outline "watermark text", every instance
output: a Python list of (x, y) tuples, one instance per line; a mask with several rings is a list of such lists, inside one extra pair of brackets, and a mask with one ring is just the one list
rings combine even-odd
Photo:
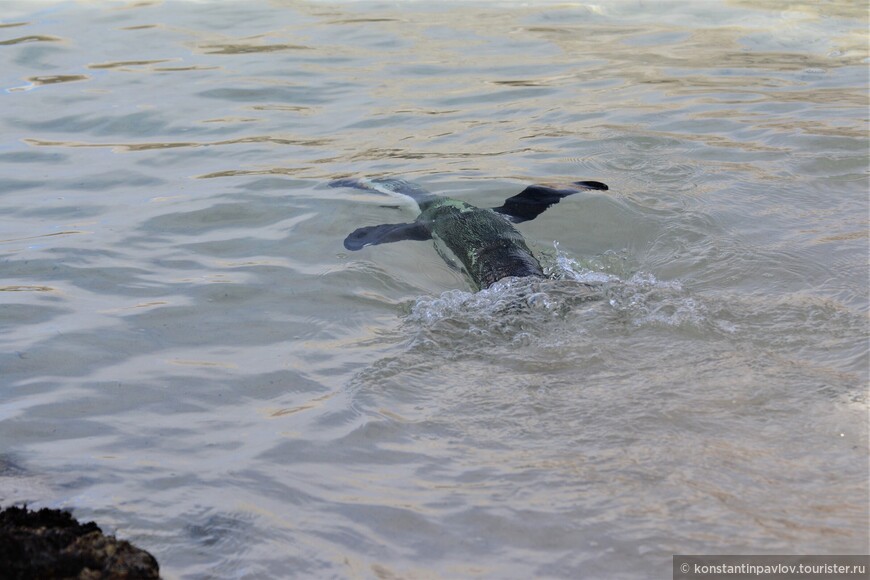
[(673, 555), (673, 580), (714, 580), (735, 579), (779, 580), (805, 580), (821, 578), (851, 580), (870, 578), (870, 555)]

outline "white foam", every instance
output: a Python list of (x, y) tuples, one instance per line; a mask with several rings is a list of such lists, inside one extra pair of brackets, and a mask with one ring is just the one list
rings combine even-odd
[[(441, 327), (466, 335), (490, 336), (494, 334), (509, 335), (512, 340), (522, 334), (527, 341), (529, 334), (545, 328), (548, 320), (563, 318), (585, 301), (603, 299), (623, 323), (628, 322), (631, 326), (704, 327), (711, 325), (708, 310), (703, 301), (686, 290), (679, 280), (662, 281), (650, 272), (627, 272), (627, 257), (616, 252), (584, 261), (571, 256), (554, 244), (555, 254), (541, 257), (547, 278), (506, 278), (477, 293), (451, 289), (437, 297), (420, 297), (410, 304), (405, 322), (430, 328)], [(713, 324), (720, 332), (734, 333), (733, 324)]]

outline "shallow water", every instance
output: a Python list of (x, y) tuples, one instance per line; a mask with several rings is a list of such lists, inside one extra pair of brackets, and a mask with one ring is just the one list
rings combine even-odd
[[(359, 577), (393, 578), (670, 577), (673, 553), (865, 553), (868, 545), (868, 270), (867, 15), (860, 3), (737, 2), (490, 4), (240, 2), (6, 3), (0, 4), (0, 301), (0, 501), (66, 507), (153, 552), (168, 578)], [(482, 207), (496, 206), (529, 183), (573, 178), (605, 181), (611, 190), (577, 194), (520, 228), (552, 277), (547, 280), (507, 279), (479, 294), (425, 242), (403, 242), (346, 252), (341, 240), (356, 227), (413, 220), (416, 210), (409, 200), (325, 186), (334, 177), (399, 175)]]

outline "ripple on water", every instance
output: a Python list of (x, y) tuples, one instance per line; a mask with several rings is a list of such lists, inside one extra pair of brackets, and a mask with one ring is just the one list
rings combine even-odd
[[(446, 5), (300, 2), (188, 3), (5, 2), (0, 33), (4, 137), (0, 150), (0, 267), (1, 440), (23, 470), (0, 467), (0, 490), (22, 500), (58, 501), (129, 531), (157, 556), (169, 577), (302, 577), (665, 577), (673, 554), (861, 550), (867, 545), (867, 345), (866, 7), (843, 1), (794, 10), (757, 2)], [(445, 288), (467, 287), (425, 244), (403, 243), (349, 253), (341, 239), (362, 225), (414, 219), (404, 203), (322, 185), (345, 175), (400, 175), (499, 204), (514, 185), (569, 177), (604, 181), (611, 190), (574, 196), (520, 229), (548, 273), (547, 279), (506, 279), (479, 294)], [(560, 238), (566, 251), (538, 246)]]
[(575, 343), (578, 337), (597, 334), (602, 338), (622, 333), (626, 326), (641, 329), (659, 329), (675, 338), (703, 338), (732, 344), (741, 349), (750, 344), (762, 349), (790, 349), (796, 352), (816, 346), (829, 350), (834, 356), (829, 362), (858, 369), (863, 359), (855, 349), (856, 340), (866, 331), (866, 320), (846, 304), (808, 292), (795, 292), (776, 297), (699, 290), (679, 280), (661, 280), (651, 273), (630, 270), (624, 256), (613, 253), (582, 261), (559, 249), (557, 244), (555, 255), (543, 256), (548, 279), (507, 278), (478, 293), (452, 290), (435, 297), (420, 297), (404, 306), (403, 326), (410, 334), (409, 351), (437, 353), (450, 359), (482, 356), (494, 352), (512, 352), (512, 356), (523, 356), (515, 350), (532, 345), (537, 349)]

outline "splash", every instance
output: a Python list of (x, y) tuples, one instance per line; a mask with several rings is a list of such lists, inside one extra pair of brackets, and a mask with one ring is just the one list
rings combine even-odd
[(508, 277), (500, 280), (488, 288), (475, 293), (458, 290), (447, 291), (436, 297), (419, 297), (409, 306), (406, 321), (429, 326), (451, 318), (491, 319), (527, 315), (533, 317), (559, 317), (573, 304), (605, 297), (595, 285), (578, 281), (565, 281), (550, 279)]
[(707, 309), (703, 303), (684, 289), (680, 281), (660, 281), (654, 275), (647, 273), (637, 273), (628, 280), (611, 288), (608, 297), (609, 305), (633, 326), (661, 326), (691, 328), (701, 328), (706, 326), (709, 318)]
[[(458, 290), (447, 291), (436, 297), (421, 297), (406, 305), (405, 325), (427, 330), (428, 339), (434, 334), (446, 336), (453, 340), (469, 337), (500, 339), (524, 343), (538, 336), (554, 332), (560, 321), (569, 320), (585, 308), (587, 303), (595, 303), (595, 315), (604, 317), (613, 325), (640, 327), (652, 326), (697, 329), (709, 327), (710, 321), (708, 310), (703, 301), (684, 288), (680, 280), (662, 281), (649, 272), (631, 271), (632, 264), (627, 253), (613, 252), (582, 260), (565, 253), (555, 242), (553, 251), (542, 254), (541, 261), (547, 278), (504, 278), (487, 289), (475, 293)], [(577, 332), (582, 332), (580, 324), (571, 327)]]

